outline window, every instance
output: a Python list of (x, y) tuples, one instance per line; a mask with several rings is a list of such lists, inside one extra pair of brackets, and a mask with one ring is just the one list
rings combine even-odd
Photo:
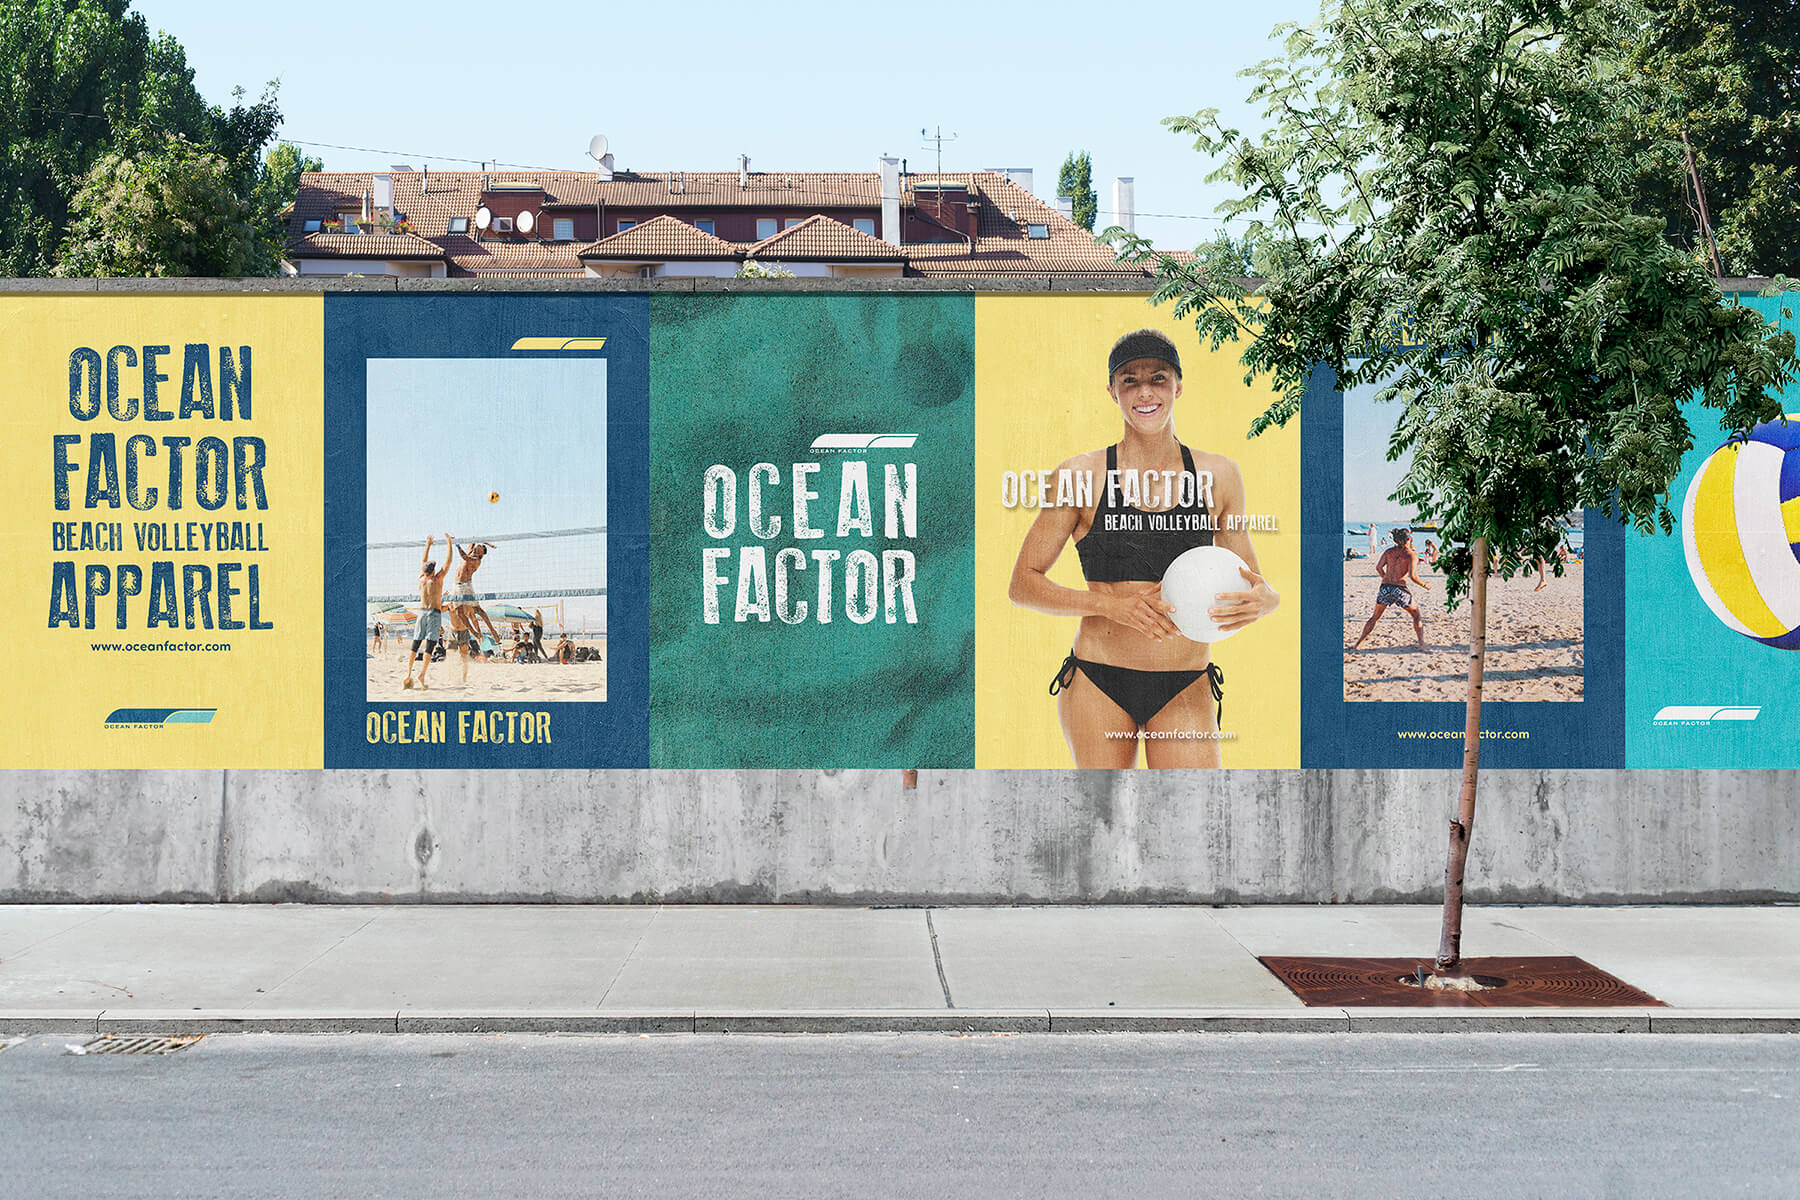
[(1046, 239), (1049, 237), (1047, 224), (1029, 224), (1027, 228), (1028, 238), (1033, 239)]
[(858, 218), (853, 220), (853, 228), (858, 232), (872, 236), (876, 235), (876, 223), (874, 219), (866, 218)]
[(758, 218), (756, 222), (756, 240), (762, 240), (774, 236), (777, 231), (777, 221), (772, 218)]
[(514, 221), (512, 217), (495, 217), (492, 222), (493, 231), (502, 233), (514, 231)]
[(710, 235), (715, 235), (715, 222), (711, 219), (704, 219), (694, 222), (695, 228), (701, 232)]
[(619, 220), (617, 223), (617, 232), (625, 232), (635, 227), (639, 223), (634, 220)]
[(783, 228), (786, 229), (792, 228), (802, 222), (805, 218), (786, 218), (783, 223)]
[(563, 241), (573, 240), (574, 236), (573, 227), (573, 222), (571, 218), (555, 218), (553, 222), (552, 240)]
[(469, 227), (469, 217), (452, 217), (449, 221), (448, 232), (452, 234), (467, 234)]
[(339, 220), (342, 224), (342, 232), (346, 234), (356, 234), (361, 232), (355, 223), (361, 220), (361, 212), (339, 213)]
[(316, 233), (320, 231), (321, 227), (321, 221), (316, 219), (304, 221), (303, 233)]

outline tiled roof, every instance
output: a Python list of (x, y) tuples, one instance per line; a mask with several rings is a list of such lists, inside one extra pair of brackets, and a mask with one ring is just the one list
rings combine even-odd
[[(909, 274), (939, 277), (996, 275), (1145, 276), (1151, 272), (1117, 261), (1112, 251), (1036, 197), (996, 172), (905, 176), (901, 205), (917, 212), (918, 186), (940, 182), (965, 185), (979, 210), (974, 247), (963, 240), (896, 246), (862, 235), (823, 212), (753, 247), (713, 239), (668, 213), (685, 209), (760, 208), (873, 209), (881, 204), (878, 172), (768, 172), (751, 174), (748, 187), (740, 188), (737, 172), (622, 172), (603, 182), (590, 172), (517, 172), (485, 176), (478, 172), (393, 172), (395, 209), (406, 215), (422, 240), (436, 245), (447, 258), (452, 273), (580, 273), (582, 257), (622, 257), (654, 237), (678, 237), (670, 252), (704, 238), (711, 258), (728, 258), (747, 251), (765, 259), (903, 261)], [(593, 206), (664, 209), (668, 223), (648, 234), (657, 219), (589, 246), (505, 237), (476, 238), (448, 232), (450, 217), (472, 217), (481, 200), (484, 179), (541, 185), (544, 208)], [(372, 191), (371, 172), (304, 174), (289, 218), (290, 244), (305, 257), (327, 237), (355, 244), (313, 256), (369, 255), (383, 235), (303, 235), (304, 222), (361, 210), (365, 193)], [(1048, 238), (1029, 238), (1029, 225), (1045, 225)], [(685, 257), (701, 258), (699, 251), (679, 250)]]
[(734, 260), (742, 257), (742, 249), (737, 245), (705, 232), (673, 216), (665, 214), (580, 248), (576, 253), (580, 259), (659, 260), (671, 258), (713, 260)]
[(904, 261), (905, 253), (901, 248), (822, 215), (815, 215), (747, 247), (746, 256), (776, 261)]
[(418, 258), (443, 259), (446, 253), (442, 247), (413, 233), (390, 234), (336, 234), (314, 233), (290, 240), (285, 253), (291, 258), (342, 258), (381, 259)]

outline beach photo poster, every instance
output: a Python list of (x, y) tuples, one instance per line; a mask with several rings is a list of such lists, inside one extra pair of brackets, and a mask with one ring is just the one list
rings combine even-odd
[(973, 299), (966, 295), (744, 295), (716, 293), (652, 296), (650, 450), (651, 765), (659, 767), (952, 768), (973, 766)]
[(326, 313), (326, 761), (331, 766), (498, 767), (642, 766), (647, 714), (645, 414), (647, 399), (647, 304), (644, 296), (329, 296)]
[(376, 702), (603, 702), (606, 698), (606, 358), (594, 353), (489, 359), (369, 359), (366, 370), (368, 656), (365, 697)]
[[(1321, 768), (1455, 768), (1462, 764), (1470, 642), (1468, 597), (1446, 610), (1443, 575), (1432, 560), (1442, 548), (1441, 532), (1393, 498), (1408, 465), (1405, 455), (1387, 460), (1399, 405), (1377, 401), (1378, 383), (1339, 391), (1334, 374), (1320, 368), (1307, 403), (1302, 455), (1305, 464), (1304, 765)], [(1558, 561), (1512, 564), (1512, 579), (1490, 578), (1482, 721), (1483, 767), (1620, 767), (1624, 759), (1624, 529), (1595, 510), (1563, 515)]]
[[(1067, 768), (1075, 765), (1293, 767), (1300, 764), (1300, 422), (1250, 438), (1249, 425), (1275, 398), (1268, 386), (1246, 386), (1234, 346), (1210, 350), (1187, 322), (1135, 295), (1019, 295), (984, 295), (976, 301), (976, 741), (978, 766), (1001, 768)], [(1123, 595), (1160, 587), (1180, 556), (1223, 572), (1190, 576), (1207, 584), (1184, 591), (1195, 637), (1145, 634), (1089, 609)], [(1255, 586), (1240, 575), (1245, 550), (1278, 602), (1273, 610), (1216, 642), (1201, 627), (1214, 595)], [(1147, 391), (1114, 396), (1111, 358), (1122, 337), (1142, 329), (1154, 336), (1125, 350), (1146, 371), (1119, 373), (1118, 385)], [(1159, 368), (1154, 338), (1165, 338), (1180, 363), (1175, 377)]]
[(319, 661), (321, 301), (319, 297), (27, 296), (5, 298), (6, 437), (0, 439), (1, 535), (20, 612), (7, 657), (10, 729), (0, 766), (43, 768), (299, 768), (319, 766), (321, 670)]
[[(1444, 576), (1436, 561), (1443, 537), (1437, 526), (1392, 498), (1410, 467), (1409, 452), (1389, 459), (1389, 443), (1402, 408), (1398, 402), (1378, 402), (1379, 384), (1349, 388), (1343, 398), (1343, 698), (1347, 701), (1454, 701), (1466, 698), (1471, 609), (1466, 595), (1453, 611), (1446, 606)], [(1584, 686), (1585, 515), (1579, 511), (1563, 516), (1557, 559), (1511, 565), (1506, 577), (1494, 572), (1488, 583), (1484, 701), (1579, 702)]]
[[(1631, 534), (1627, 549), (1628, 582), (1626, 743), (1628, 766), (1651, 768), (1800, 768), (1800, 575), (1800, 385), (1793, 385), (1781, 396), (1787, 420), (1767, 423), (1743, 438), (1731, 438), (1718, 426), (1717, 413), (1693, 399), (1684, 408), (1695, 439), (1668, 494), (1676, 522), (1674, 533)], [(1791, 331), (1800, 325), (1777, 298), (1744, 297), (1740, 300)]]

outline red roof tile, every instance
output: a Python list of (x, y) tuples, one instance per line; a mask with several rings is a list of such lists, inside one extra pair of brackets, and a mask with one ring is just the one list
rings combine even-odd
[(741, 248), (666, 213), (580, 248), (575, 254), (582, 259), (643, 260), (735, 260), (743, 256)]
[[(1112, 251), (1036, 197), (996, 172), (907, 176), (903, 182), (902, 207), (916, 210), (920, 184), (924, 184), (929, 214), (934, 183), (963, 184), (978, 207), (974, 247), (962, 240), (893, 246), (853, 231), (829, 210), (880, 208), (880, 178), (877, 172), (766, 172), (752, 174), (743, 188), (736, 172), (621, 172), (606, 182), (587, 172), (515, 172), (499, 175), (465, 172), (393, 172), (394, 207), (408, 218), (421, 239), (438, 245), (454, 273), (580, 273), (582, 257), (622, 257), (626, 247), (640, 248), (652, 237), (677, 237), (668, 250), (699, 259), (695, 238), (717, 259), (749, 251), (768, 259), (903, 261), (909, 274), (935, 276), (1032, 275), (1142, 277), (1150, 272), (1117, 261)], [(545, 208), (606, 204), (615, 207), (661, 209), (672, 224), (646, 235), (655, 219), (626, 232), (627, 243), (610, 238), (583, 247), (516, 236), (472, 237), (448, 232), (451, 217), (472, 217), (481, 200), (484, 182), (527, 182), (543, 188)], [(710, 238), (670, 214), (685, 209), (797, 208), (828, 210), (759, 244), (763, 250)], [(319, 173), (303, 174), (288, 225), (293, 246), (319, 246), (318, 235), (304, 236), (304, 222), (362, 210), (363, 194), (372, 190), (371, 173)], [(373, 236), (348, 236), (362, 255), (377, 247)], [(1047, 238), (1028, 237), (1030, 225), (1044, 225)], [(316, 256), (345, 256), (347, 248)]]
[(903, 261), (906, 255), (902, 249), (823, 215), (815, 215), (747, 247), (746, 256), (774, 261)]
[(446, 253), (442, 247), (412, 233), (338, 234), (314, 233), (290, 240), (285, 252), (291, 258), (428, 259), (443, 259)]

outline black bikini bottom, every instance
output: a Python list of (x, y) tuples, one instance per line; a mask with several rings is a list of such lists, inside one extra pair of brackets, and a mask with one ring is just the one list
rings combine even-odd
[(1055, 695), (1072, 684), (1078, 667), (1103, 694), (1125, 710), (1139, 728), (1144, 727), (1181, 692), (1203, 676), (1208, 677), (1217, 708), (1217, 718), (1222, 728), (1222, 706), (1223, 672), (1215, 662), (1202, 670), (1155, 671), (1135, 669), (1083, 660), (1071, 653), (1064, 661), (1049, 688), (1049, 694)]

